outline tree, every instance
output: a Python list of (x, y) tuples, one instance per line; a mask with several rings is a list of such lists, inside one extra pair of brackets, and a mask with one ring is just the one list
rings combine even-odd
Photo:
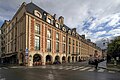
[(116, 57), (119, 57), (120, 59), (120, 36), (117, 37), (108, 44), (107, 53), (107, 55), (112, 57), (112, 58), (116, 59)]

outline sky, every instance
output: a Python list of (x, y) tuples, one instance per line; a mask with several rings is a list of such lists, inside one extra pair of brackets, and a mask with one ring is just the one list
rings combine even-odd
[(96, 43), (101, 47), (103, 47), (103, 42), (107, 42), (108, 41), (112, 38), (120, 35), (120, 0), (0, 0), (0, 26), (1, 26), (4, 20), (10, 20), (18, 9), (22, 3), (23, 2), (24, 2), (28, 3), (32, 1), (34, 3), (49, 13), (53, 15), (54, 14), (58, 15), (57, 16), (57, 17), (62, 16), (64, 17), (64, 23), (71, 28), (77, 28), (77, 31), (80, 35), (85, 34), (87, 39), (91, 39), (91, 41)]

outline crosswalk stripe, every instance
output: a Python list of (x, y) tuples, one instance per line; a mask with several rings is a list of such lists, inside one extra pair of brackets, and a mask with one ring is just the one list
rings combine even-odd
[(92, 67), (86, 67), (79, 70), (82, 71), (83, 71), (88, 69)]
[(74, 68), (71, 66), (67, 68), (64, 70), (68, 70)]
[(83, 66), (80, 66), (82, 67), (78, 67), (71, 70), (77, 70), (83, 68)]
[(100, 69), (96, 72), (104, 72), (106, 70), (104, 69)]
[(4, 69), (9, 69), (6, 67), (1, 67)]
[(87, 71), (91, 72), (89, 71), (94, 71), (96, 69), (92, 68)]
[(115, 73), (115, 71), (107, 71), (110, 73)]

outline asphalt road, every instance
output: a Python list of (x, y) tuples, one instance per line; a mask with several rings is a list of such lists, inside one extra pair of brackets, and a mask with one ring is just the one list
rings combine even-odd
[(79, 63), (81, 64), (76, 63), (74, 64), (70, 64), (54, 65), (43, 66), (33, 67), (27, 67), (29, 68), (23, 67), (0, 67), (0, 80), (120, 80), (120, 74), (119, 72), (109, 71), (108, 71), (104, 69), (99, 68), (98, 70), (94, 70), (94, 67), (88, 65), (84, 65), (84, 63)]

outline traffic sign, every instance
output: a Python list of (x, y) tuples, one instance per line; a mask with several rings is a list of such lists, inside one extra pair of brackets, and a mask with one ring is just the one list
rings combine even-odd
[(27, 47), (25, 50), (26, 55), (28, 55), (29, 50), (28, 49)]

